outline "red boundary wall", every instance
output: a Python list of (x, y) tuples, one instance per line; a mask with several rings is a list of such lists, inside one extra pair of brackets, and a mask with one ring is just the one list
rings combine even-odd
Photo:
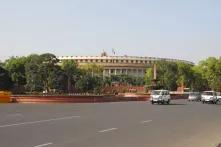
[(12, 100), (13, 102), (22, 103), (91, 103), (108, 102), (113, 102), (130, 101), (147, 101), (148, 99), (148, 97), (144, 96), (145, 97), (140, 96), (136, 97), (129, 97), (111, 96), (12, 96)]
[[(12, 102), (23, 103), (93, 103), (110, 102), (114, 102), (133, 101), (148, 101), (150, 97), (150, 95), (131, 95), (125, 96), (121, 95), (117, 96), (37, 96), (19, 95), (14, 95), (11, 97), (12, 101)], [(182, 95), (175, 94), (171, 95), (172, 100), (173, 99), (187, 99), (188, 96), (186, 95)]]
[(181, 99), (188, 99), (189, 94), (171, 94), (170, 93), (171, 97), (172, 100)]

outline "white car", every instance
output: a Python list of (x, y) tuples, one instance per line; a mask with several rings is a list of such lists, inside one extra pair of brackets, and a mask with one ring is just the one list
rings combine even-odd
[(217, 102), (217, 97), (216, 92), (212, 91), (204, 91), (201, 96), (201, 99), (202, 103), (211, 103), (216, 104)]
[(217, 92), (217, 100), (220, 104), (221, 102), (221, 92)]
[(171, 100), (170, 94), (168, 90), (154, 90), (151, 92), (150, 99), (150, 100), (152, 104), (156, 103), (161, 104), (167, 103), (168, 105), (170, 102), (170, 98)]

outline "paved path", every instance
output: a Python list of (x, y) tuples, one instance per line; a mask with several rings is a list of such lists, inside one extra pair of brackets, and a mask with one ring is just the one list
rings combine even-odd
[(3, 147), (211, 147), (215, 146), (221, 142), (221, 105), (217, 105), (203, 104), (195, 102), (188, 102), (184, 100), (174, 100), (171, 105), (152, 105), (147, 102), (122, 102), (110, 103), (88, 104), (0, 104), (0, 146)]

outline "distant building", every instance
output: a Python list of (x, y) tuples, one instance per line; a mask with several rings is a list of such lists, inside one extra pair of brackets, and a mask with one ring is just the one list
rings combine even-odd
[(102, 56), (62, 56), (57, 58), (60, 60), (61, 60), (61, 62), (65, 60), (73, 60), (77, 62), (79, 66), (83, 66), (89, 64), (95, 64), (103, 67), (103, 75), (106, 76), (115, 75), (119, 75), (124, 74), (133, 76), (138, 77), (142, 77), (145, 75), (146, 71), (146, 69), (152, 67), (154, 62), (159, 61), (167, 61), (174, 62), (178, 61), (187, 63), (188, 64), (195, 64), (193, 63), (188, 61), (175, 59), (162, 58), (150, 57), (146, 57), (126, 56), (108, 56), (106, 52), (104, 52), (100, 55)]

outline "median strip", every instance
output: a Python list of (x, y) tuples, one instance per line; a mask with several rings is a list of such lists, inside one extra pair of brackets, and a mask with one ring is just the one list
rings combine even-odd
[(28, 122), (18, 123), (5, 125), (1, 125), (0, 128), (3, 128), (17, 126), (26, 125), (35, 124), (47, 122), (55, 121), (62, 120), (66, 120), (75, 118), (79, 118), (81, 116), (70, 116), (66, 117), (56, 118), (51, 119), (43, 120)]

